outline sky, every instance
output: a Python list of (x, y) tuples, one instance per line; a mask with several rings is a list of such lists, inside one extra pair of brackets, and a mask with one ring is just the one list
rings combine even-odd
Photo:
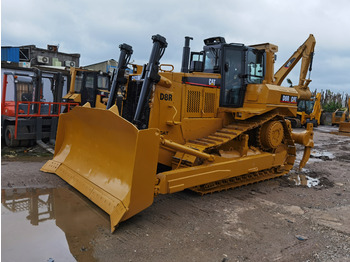
[[(1, 46), (17, 46), (33, 44), (40, 48), (46, 48), (48, 44), (59, 45), (59, 51), (66, 53), (81, 53), (80, 64), (82, 66), (96, 63), (110, 59), (119, 60), (119, 44), (126, 43), (132, 46), (134, 51), (131, 60), (138, 64), (147, 63), (152, 47), (152, 35), (159, 34), (167, 38), (168, 46), (160, 63), (173, 64), (176, 71), (180, 71), (184, 38), (189, 35), (195, 39), (191, 43), (191, 51), (201, 51), (203, 47), (203, 39), (215, 36), (224, 36), (227, 43), (242, 43), (249, 45), (269, 42), (279, 46), (275, 66), (275, 72), (312, 33), (316, 39), (315, 55), (311, 75), (310, 89), (319, 91), (328, 89), (334, 92), (350, 93), (349, 69), (350, 61), (350, 1), (346, 0), (214, 0), (106, 0), (102, 1), (78, 0), (1, 0)], [(294, 84), (298, 84), (300, 62), (288, 76)]]

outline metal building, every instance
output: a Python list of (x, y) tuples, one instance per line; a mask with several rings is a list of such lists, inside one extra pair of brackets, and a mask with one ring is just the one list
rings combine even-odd
[(9, 46), (1, 47), (1, 60), (7, 62), (18, 63), (18, 67), (30, 67), (39, 65), (43, 66), (64, 67), (79, 67), (80, 54), (73, 54), (63, 53), (58, 51), (59, 46), (55, 45), (47, 45), (47, 49), (38, 48), (34, 45), (25, 45), (23, 46), (15, 47)]
[(109, 60), (93, 64), (89, 65), (83, 67), (86, 69), (88, 69), (96, 71), (101, 71), (107, 73), (112, 73), (115, 68), (116, 70), (118, 63), (118, 62), (113, 59), (111, 59)]

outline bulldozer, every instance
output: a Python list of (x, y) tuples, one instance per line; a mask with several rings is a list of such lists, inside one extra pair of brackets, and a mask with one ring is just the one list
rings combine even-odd
[(69, 91), (63, 98), (64, 101), (78, 103), (79, 105), (83, 105), (88, 102), (89, 102), (92, 107), (104, 108), (106, 107), (107, 97), (109, 90), (110, 82), (110, 78), (108, 74), (97, 71), (87, 70), (87, 69), (71, 67), (70, 70), (70, 74), (71, 78)]
[(349, 120), (349, 105), (350, 99), (348, 102), (348, 106), (346, 107), (341, 108), (336, 110), (336, 111), (332, 113), (332, 125), (340, 126), (340, 123), (348, 122)]
[[(105, 109), (91, 107), (88, 103), (81, 107), (76, 107), (70, 112), (60, 116), (54, 157), (40, 169), (45, 172), (55, 173), (83, 194), (110, 215), (112, 233), (120, 222), (128, 219), (150, 206), (157, 195), (174, 193), (187, 189), (193, 190), (201, 195), (234, 188), (285, 175), (293, 168), (296, 160), (296, 144), (304, 145), (304, 152), (298, 168), (303, 168), (308, 160), (313, 146), (313, 128), (310, 123), (305, 131), (298, 133), (292, 131), (290, 121), (285, 119), (286, 116), (296, 116), (299, 93), (294, 89), (274, 84), (274, 68), (275, 54), (278, 50), (277, 46), (269, 43), (247, 46), (243, 44), (227, 43), (223, 37), (212, 37), (204, 40), (203, 51), (191, 52), (190, 45), (191, 37), (185, 37), (181, 67), (181, 72), (174, 72), (174, 66), (159, 63), (168, 45), (165, 37), (154, 34), (152, 51), (148, 63), (138, 77), (126, 77), (125, 70), (131, 53), (121, 48), (117, 74)], [(121, 103), (115, 103), (121, 93)]]
[[(111, 85), (117, 83), (112, 81), (117, 79), (117, 70), (114, 70), (111, 75), (100, 71), (89, 70), (89, 69), (70, 67), (70, 74), (71, 78), (69, 91), (63, 98), (63, 100), (68, 102), (80, 104), (81, 106), (88, 102), (91, 107), (106, 108), (111, 87)], [(135, 76), (140, 75), (143, 68), (141, 65), (131, 64), (132, 68), (128, 68), (126, 73), (131, 76)], [(132, 46), (125, 45), (122, 47), (125, 52), (132, 54)], [(121, 102), (120, 98), (124, 96), (119, 93), (117, 100), (119, 104)], [(128, 65), (129, 62), (130, 61), (125, 61)], [(118, 61), (122, 63), (125, 62), (123, 61)], [(121, 89), (120, 92), (124, 92)]]
[[(345, 135), (350, 136), (350, 125), (349, 118), (346, 119), (345, 116), (343, 121), (339, 123), (339, 134), (341, 134)], [(349, 97), (347, 104), (348, 107), (347, 112), (350, 112), (350, 99)]]

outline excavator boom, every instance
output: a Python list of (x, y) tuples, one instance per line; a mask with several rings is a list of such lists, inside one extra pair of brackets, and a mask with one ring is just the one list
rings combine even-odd
[(311, 33), (308, 38), (293, 54), (280, 68), (275, 74), (273, 83), (277, 85), (281, 85), (283, 81), (289, 73), (302, 58), (302, 60), (298, 86), (293, 87), (299, 92), (299, 99), (305, 100), (309, 100), (311, 96), (311, 92), (309, 91), (308, 86), (311, 81), (310, 79), (306, 79), (307, 75), (307, 71), (311, 72), (315, 46), (316, 42), (315, 38)]

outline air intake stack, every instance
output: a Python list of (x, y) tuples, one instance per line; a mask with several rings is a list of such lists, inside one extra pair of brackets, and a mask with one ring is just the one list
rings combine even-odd
[(185, 38), (185, 44), (183, 48), (183, 49), (182, 63), (181, 72), (186, 73), (190, 72), (189, 71), (188, 66), (189, 66), (190, 50), (190, 40), (194, 40), (192, 39), (194, 38), (187, 36)]

